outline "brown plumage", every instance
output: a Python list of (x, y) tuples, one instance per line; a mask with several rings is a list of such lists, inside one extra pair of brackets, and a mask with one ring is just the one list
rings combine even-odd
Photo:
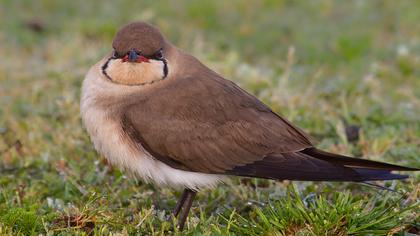
[[(347, 157), (325, 152), (314, 148), (308, 135), (285, 119), (276, 114), (256, 98), (246, 92), (230, 81), (224, 79), (215, 73), (203, 68), (183, 78), (166, 82), (165, 86), (149, 94), (133, 97), (131, 101), (137, 101), (124, 107), (124, 128), (132, 139), (141, 145), (156, 158), (172, 167), (184, 170), (215, 174), (227, 174), (277, 179), (304, 180), (336, 180), (357, 181), (393, 178), (401, 178), (397, 175), (389, 175), (389, 170), (412, 170), (410, 168), (372, 161)], [(372, 171), (376, 175), (371, 175), (369, 171), (352, 171), (351, 168), (381, 169), (385, 171)], [(190, 60), (189, 65), (195, 69), (203, 66), (196, 61)], [(278, 175), (272, 174), (277, 169)]]
[(163, 156), (181, 164), (184, 170), (196, 171), (206, 173), (224, 173), (228, 170), (263, 159), (267, 154), (274, 153), (295, 152), (312, 146), (305, 134), (286, 121), (280, 118), (267, 107), (232, 83), (214, 75), (209, 77), (201, 75), (169, 82), (166, 86), (149, 97), (139, 100), (137, 104), (130, 105), (126, 110), (125, 116), (127, 124), (131, 124), (136, 133), (133, 137), (141, 137), (141, 144), (158, 159), (165, 163), (165, 159), (159, 159)]
[[(171, 186), (181, 186), (186, 189), (181, 200), (175, 209), (174, 215), (178, 214), (183, 205), (186, 209), (180, 220), (181, 229), (197, 189), (208, 186), (212, 186), (223, 176), (233, 175), (281, 180), (342, 181), (356, 181), (400, 179), (408, 176), (391, 173), (392, 170), (417, 170), (417, 169), (357, 158), (348, 157), (319, 150), (314, 147), (308, 134), (274, 112), (255, 97), (242, 89), (234, 83), (225, 79), (204, 65), (195, 58), (183, 52), (165, 40), (157, 28), (145, 23), (137, 22), (123, 27), (117, 34), (113, 42), (114, 54), (109, 55), (91, 69), (86, 77), (83, 87), (81, 106), (83, 119), (96, 148), (112, 162), (148, 181)], [(134, 59), (141, 55), (149, 55), (148, 62), (139, 62)], [(131, 58), (129, 63), (122, 57)]]
[(127, 25), (122, 28), (117, 34), (113, 41), (112, 45), (118, 54), (122, 55), (126, 54), (129, 50), (134, 49), (139, 50), (146, 55), (151, 55), (159, 49), (164, 48), (164, 38), (160, 32), (157, 28), (149, 24), (142, 22), (135, 22)]

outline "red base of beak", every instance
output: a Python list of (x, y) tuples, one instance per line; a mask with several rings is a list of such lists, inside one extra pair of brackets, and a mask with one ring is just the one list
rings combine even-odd
[(149, 59), (141, 55), (138, 56), (136, 60), (137, 61), (131, 61), (128, 59), (128, 55), (125, 55), (122, 59), (123, 62), (134, 62), (138, 63), (145, 62), (150, 62)]

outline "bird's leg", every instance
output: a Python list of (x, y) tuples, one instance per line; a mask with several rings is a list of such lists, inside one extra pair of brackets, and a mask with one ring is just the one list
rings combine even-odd
[(188, 189), (184, 189), (183, 193), (181, 197), (178, 201), (175, 207), (172, 212), (172, 213), (175, 217), (178, 216), (179, 213), (185, 202), (186, 198), (188, 194)]
[(184, 227), (185, 222), (188, 215), (194, 199), (196, 195), (196, 191), (189, 189), (185, 189), (184, 194), (186, 191), (186, 197), (184, 201), (184, 208), (182, 212), (178, 221), (178, 226), (180, 231), (182, 231)]

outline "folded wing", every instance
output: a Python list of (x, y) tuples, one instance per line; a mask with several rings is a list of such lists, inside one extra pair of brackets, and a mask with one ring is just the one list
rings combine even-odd
[(166, 82), (166, 86), (157, 89), (151, 94), (126, 107), (122, 123), (126, 132), (134, 142), (139, 144), (156, 158), (174, 168), (190, 171), (217, 174), (225, 174), (276, 179), (303, 180), (319, 180), (354, 181), (396, 179), (407, 177), (403, 175), (392, 174), (391, 170), (413, 170), (409, 168), (383, 163), (338, 155), (322, 151), (314, 148), (309, 139), (308, 135), (272, 111), (256, 98), (246, 92), (233, 83), (218, 76), (213, 72), (196, 77), (188, 77)]
[(261, 160), (270, 153), (296, 152), (313, 146), (305, 133), (271, 111), (268, 107), (233, 83), (211, 73), (207, 76), (184, 78), (172, 82), (166, 81), (168, 85), (155, 91), (151, 95), (126, 108), (124, 115), (124, 121), (125, 129), (135, 142), (139, 143), (157, 159), (175, 168), (206, 173), (223, 173), (234, 168)]

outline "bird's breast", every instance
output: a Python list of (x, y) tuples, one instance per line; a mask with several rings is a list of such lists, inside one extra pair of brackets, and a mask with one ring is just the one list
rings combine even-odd
[[(81, 101), (81, 114), (84, 125), (93, 143), (96, 150), (109, 160), (110, 163), (147, 182), (152, 182), (159, 185), (181, 188), (199, 189), (205, 187), (214, 187), (222, 178), (222, 176), (185, 171), (173, 168), (157, 160), (143, 148), (140, 144), (133, 142), (128, 134), (124, 130), (122, 124), (122, 115), (118, 110), (119, 103), (111, 101), (107, 103), (103, 100), (110, 99), (118, 100), (115, 94), (115, 89), (119, 87), (110, 87), (104, 83), (100, 73), (92, 69), (87, 75), (83, 83)], [(111, 98), (106, 96), (110, 94), (114, 94)]]

